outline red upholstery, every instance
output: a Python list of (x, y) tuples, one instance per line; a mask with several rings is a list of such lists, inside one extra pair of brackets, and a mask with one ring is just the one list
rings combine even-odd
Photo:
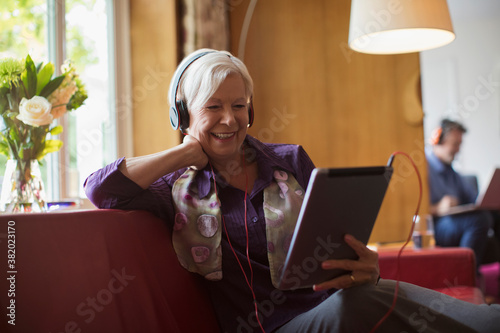
[[(0, 332), (91, 332), (95, 333), (106, 332), (199, 332), (210, 333), (219, 331), (210, 301), (197, 281), (197, 277), (184, 270), (178, 263), (170, 241), (170, 235), (163, 221), (146, 212), (139, 211), (99, 210), (37, 214), (0, 215), (0, 318)], [(439, 256), (436, 251), (430, 252), (409, 253), (403, 257), (402, 280), (412, 282), (433, 288), (447, 288), (448, 284), (474, 286), (474, 270), (473, 257), (464, 249), (452, 250), (442, 249)], [(15, 229), (15, 247), (15, 297), (6, 297), (10, 286), (7, 273), (8, 234), (9, 220)], [(395, 259), (392, 253), (380, 253), (381, 275), (385, 278), (394, 278)], [(8, 325), (7, 308), (11, 299), (15, 299), (15, 326)], [(478, 296), (468, 291), (460, 296)]]
[[(416, 250), (411, 248), (405, 248), (400, 259), (399, 278), (400, 280), (439, 291), (454, 297), (477, 304), (483, 304), (484, 300), (482, 292), (476, 287), (475, 275), (475, 257), (473, 251), (468, 248), (435, 248)], [(394, 248), (388, 249), (378, 249), (379, 257), (379, 264), (382, 278), (397, 280), (397, 257), (399, 250)]]
[[(0, 216), (0, 309), (0, 332), (107, 332), (219, 332), (211, 304), (194, 277), (179, 265), (172, 248), (169, 233), (164, 223), (147, 212), (137, 211), (93, 210), (84, 212), (8, 215)], [(8, 221), (14, 221), (16, 246), (15, 303), (16, 325), (12, 326), (7, 323), (6, 309), (10, 300), (6, 295), (9, 288), (6, 277)]]

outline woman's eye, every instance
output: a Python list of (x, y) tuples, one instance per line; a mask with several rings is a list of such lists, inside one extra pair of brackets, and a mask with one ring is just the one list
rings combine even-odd
[(215, 110), (219, 109), (220, 106), (218, 105), (212, 105), (205, 107), (210, 110)]
[(235, 105), (234, 108), (239, 109), (245, 108), (247, 106), (243, 104), (237, 104), (239, 105)]

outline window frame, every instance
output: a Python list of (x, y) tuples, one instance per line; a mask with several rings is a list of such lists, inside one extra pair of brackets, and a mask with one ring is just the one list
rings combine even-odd
[[(109, 98), (110, 111), (110, 122), (115, 126), (109, 131), (114, 138), (115, 144), (112, 150), (112, 160), (122, 156), (133, 156), (132, 99), (130, 28), (130, 5), (129, 0), (106, 0), (106, 8), (108, 15), (108, 50), (109, 54), (108, 67), (110, 71), (110, 91), (113, 92)], [(69, 151), (64, 144), (62, 148), (58, 153), (47, 156), (47, 179), (46, 190), (49, 198), (56, 200), (67, 199), (81, 199), (81, 207), (88, 208), (93, 207), (87, 198), (70, 198), (69, 179), (69, 173), (64, 172), (65, 166), (69, 164)], [(53, 0), (47, 0), (48, 16), (48, 34), (49, 48), (48, 53), (49, 61), (54, 62), (57, 72), (66, 58), (65, 39), (65, 32), (66, 28), (65, 19), (65, 1)], [(67, 119), (63, 117), (61, 122), (64, 128), (68, 125)], [(63, 141), (68, 141), (67, 134), (63, 132)]]

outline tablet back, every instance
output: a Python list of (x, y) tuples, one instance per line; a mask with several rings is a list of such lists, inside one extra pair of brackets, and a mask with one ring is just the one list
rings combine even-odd
[(381, 166), (379, 167), (340, 168), (329, 169), (325, 168), (317, 168), (313, 170), (301, 209), (285, 263), (281, 275), (279, 289), (294, 289), (308, 287), (331, 279), (347, 272), (340, 270), (323, 270), (320, 263), (329, 259), (358, 259), (356, 253), (343, 240), (344, 235), (348, 233), (364, 243), (367, 243), (384, 197), (392, 174), (392, 167)]
[(475, 203), (464, 204), (450, 207), (449, 209), (444, 212), (438, 213), (437, 216), (441, 216), (454, 215), (468, 213), (480, 210), (500, 210), (500, 168), (496, 168), (493, 173), (488, 184), (486, 190), (479, 194)]

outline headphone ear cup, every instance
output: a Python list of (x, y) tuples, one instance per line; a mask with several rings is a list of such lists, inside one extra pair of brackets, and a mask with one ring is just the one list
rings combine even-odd
[(437, 127), (433, 132), (430, 139), (430, 143), (433, 145), (441, 144), (442, 140), (442, 129), (441, 127)]
[(183, 131), (187, 128), (189, 127), (189, 115), (188, 111), (187, 106), (184, 100), (181, 100), (176, 102), (179, 119), (179, 126)]
[(443, 143), (444, 135), (443, 128), (440, 128), (439, 132), (438, 144), (442, 144)]
[(175, 130), (179, 129), (179, 115), (177, 110), (175, 107), (171, 107), (169, 112), (169, 116), (172, 128)]
[(253, 123), (254, 119), (254, 115), (253, 102), (251, 101), (248, 108), (248, 114), (249, 120), (248, 127), (251, 127)]

